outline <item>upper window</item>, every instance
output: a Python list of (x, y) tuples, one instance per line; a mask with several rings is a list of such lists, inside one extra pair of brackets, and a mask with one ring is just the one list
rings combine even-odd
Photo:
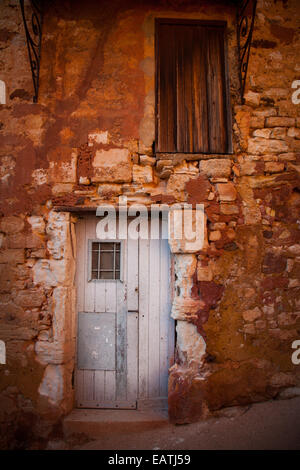
[(193, 20), (156, 19), (156, 151), (172, 153), (215, 153), (223, 154), (232, 152), (231, 131), (231, 116), (229, 100), (229, 89), (227, 75), (227, 65), (225, 41), (226, 22), (204, 22)]

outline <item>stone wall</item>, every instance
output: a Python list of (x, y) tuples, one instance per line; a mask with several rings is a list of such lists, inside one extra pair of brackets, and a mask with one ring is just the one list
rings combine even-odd
[[(21, 16), (17, 0), (3, 0), (1, 7), (0, 34), (0, 78), (6, 84), (6, 105), (0, 105), (0, 189), (1, 193), (0, 252), (1, 293), (0, 338), (6, 342), (7, 363), (0, 366), (0, 420), (4, 435), (2, 446), (43, 445), (53, 425), (73, 407), (72, 377), (74, 362), (75, 317), (74, 260), (76, 254), (75, 221), (69, 210), (95, 207), (104, 202), (117, 203), (119, 195), (143, 204), (183, 202), (204, 204), (207, 221), (207, 242), (201, 251), (188, 252), (171, 244), (175, 263), (175, 295), (171, 314), (177, 321), (177, 359), (170, 371), (169, 390), (169, 414), (173, 422), (186, 422), (208, 416), (222, 407), (249, 403), (280, 396), (287, 387), (290, 394), (296, 393), (300, 383), (300, 367), (291, 362), (292, 342), (300, 338), (300, 253), (299, 234), (300, 104), (292, 103), (293, 81), (299, 80), (300, 66), (298, 62), (300, 9), (297, 0), (259, 0), (244, 104), (240, 104), (234, 6), (228, 2), (165, 0), (159, 1), (103, 1), (101, 8), (93, 1), (56, 1), (47, 8), (44, 20), (39, 103), (32, 104), (32, 83)], [(233, 155), (201, 155), (187, 160), (185, 155), (153, 155), (155, 113), (154, 18), (160, 16), (226, 20), (228, 24), (228, 50), (233, 127)]]

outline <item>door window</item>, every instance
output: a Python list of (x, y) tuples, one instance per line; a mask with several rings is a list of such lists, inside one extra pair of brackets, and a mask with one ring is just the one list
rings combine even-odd
[(121, 242), (106, 242), (90, 241), (89, 248), (90, 252), (89, 254), (91, 262), (90, 263), (90, 273), (89, 280), (120, 280), (120, 266), (121, 246)]

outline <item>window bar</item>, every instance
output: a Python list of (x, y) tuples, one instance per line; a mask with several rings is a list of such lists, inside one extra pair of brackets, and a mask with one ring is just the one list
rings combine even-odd
[(100, 255), (101, 245), (100, 243), (96, 244), (98, 245), (98, 263), (97, 270), (98, 268), (97, 276), (98, 281), (101, 277), (99, 276), (101, 276), (100, 263), (101, 262)]
[(115, 281), (116, 278), (116, 264), (115, 266), (116, 260), (116, 243), (114, 243), (114, 252), (113, 257), (114, 255), (113, 266), (113, 277)]

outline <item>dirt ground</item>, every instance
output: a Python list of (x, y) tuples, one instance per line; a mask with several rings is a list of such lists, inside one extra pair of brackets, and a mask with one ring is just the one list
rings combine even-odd
[(277, 449), (300, 450), (300, 397), (287, 400), (277, 400), (255, 404), (251, 406), (227, 409), (220, 417), (197, 423), (179, 426), (168, 424), (155, 429), (147, 430), (143, 432), (130, 432), (124, 431), (112, 434), (108, 433), (97, 439), (80, 446), (76, 446), (75, 449), (88, 450), (141, 450), (145, 449), (154, 450), (184, 450), (203, 449), (215, 450), (234, 449), (238, 450)]

